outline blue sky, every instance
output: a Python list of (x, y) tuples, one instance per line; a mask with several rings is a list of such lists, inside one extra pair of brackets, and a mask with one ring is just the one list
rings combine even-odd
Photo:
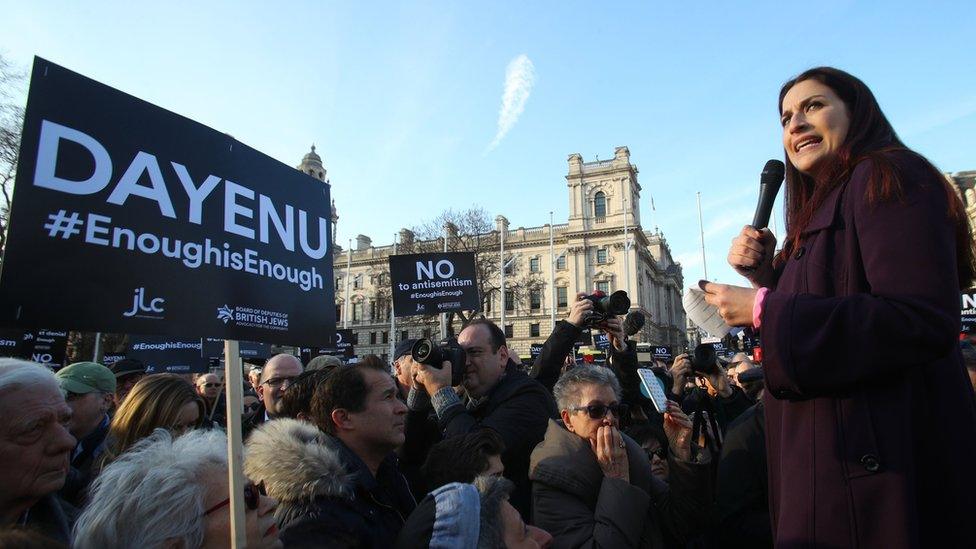
[[(62, 2), (1, 0), (4, 22), (0, 51), (26, 71), (34, 54), (225, 132), (287, 164), (296, 165), (314, 141), (325, 160), (340, 216), (338, 242), (362, 233), (385, 245), (399, 228), (421, 224), (447, 208), (464, 209), (474, 204), (509, 218), (513, 227), (545, 225), (551, 209), (560, 223), (567, 216), (566, 156), (577, 151), (588, 161), (611, 156), (615, 146), (627, 145), (640, 171), (643, 228), (660, 225), (690, 284), (702, 276), (695, 193), (702, 191), (709, 279), (741, 281), (724, 262), (730, 240), (752, 216), (758, 190), (758, 174), (767, 159), (783, 157), (775, 103), (781, 82), (808, 67), (828, 63), (858, 75), (872, 88), (903, 140), (947, 172), (976, 169), (976, 48), (972, 34), (975, 2), (701, 2), (695, 3), (473, 2)], [(508, 64), (523, 55), (531, 62), (535, 76), (522, 112), (494, 147)]]

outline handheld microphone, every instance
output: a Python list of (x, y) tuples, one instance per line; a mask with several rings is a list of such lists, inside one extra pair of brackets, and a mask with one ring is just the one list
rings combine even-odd
[(770, 159), (765, 165), (761, 174), (759, 198), (752, 225), (755, 229), (760, 230), (767, 227), (772, 209), (785, 175), (785, 166), (783, 162), (775, 159)]

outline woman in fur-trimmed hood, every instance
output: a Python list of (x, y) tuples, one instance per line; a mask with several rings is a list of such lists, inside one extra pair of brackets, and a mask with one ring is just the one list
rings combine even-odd
[(245, 474), (256, 483), (263, 483), (266, 493), (280, 502), (275, 514), (285, 546), (332, 547), (386, 547), (401, 528), (406, 517), (415, 508), (415, 501), (398, 469), (394, 454), (382, 463), (374, 477), (363, 462), (338, 438), (327, 435), (310, 423), (291, 419), (277, 419), (262, 425), (252, 433), (246, 445)]

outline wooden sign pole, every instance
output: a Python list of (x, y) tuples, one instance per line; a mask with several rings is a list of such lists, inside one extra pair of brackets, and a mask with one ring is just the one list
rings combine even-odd
[(228, 465), (231, 529), (231, 548), (240, 549), (246, 547), (245, 505), (243, 496), (245, 481), (243, 469), (242, 401), (243, 383), (242, 362), (240, 356), (239, 342), (235, 340), (225, 340), (225, 378), (228, 452)]

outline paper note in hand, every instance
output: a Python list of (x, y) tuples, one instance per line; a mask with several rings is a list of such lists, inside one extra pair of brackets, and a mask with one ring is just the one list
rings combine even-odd
[(731, 328), (724, 321), (720, 316), (716, 306), (708, 304), (705, 300), (705, 292), (698, 288), (687, 288), (682, 299), (683, 305), (687, 316), (698, 326), (704, 330), (710, 335), (716, 337), (721, 338), (728, 334)]

